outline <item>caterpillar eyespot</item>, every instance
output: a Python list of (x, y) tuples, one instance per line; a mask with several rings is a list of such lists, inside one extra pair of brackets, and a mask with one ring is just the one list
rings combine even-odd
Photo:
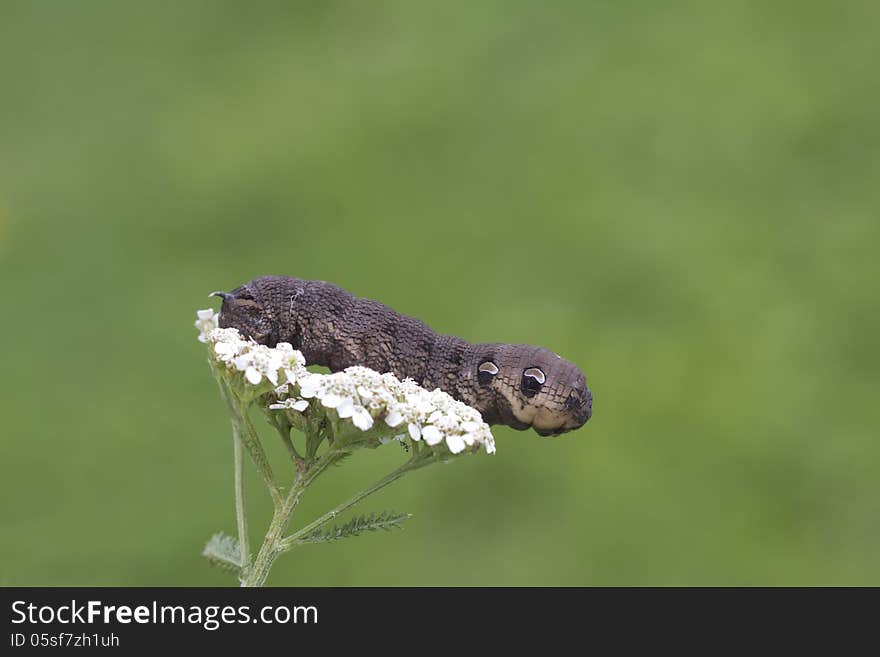
[(545, 380), (545, 375), (540, 369), (536, 368), (529, 368), (524, 371), (523, 376), (532, 378), (539, 384), (544, 384)]
[(378, 301), (360, 298), (331, 283), (280, 276), (259, 277), (229, 292), (214, 292), (222, 301), (219, 326), (236, 328), (245, 336), (270, 346), (286, 341), (303, 353), (308, 364), (323, 365), (336, 372), (354, 364), (412, 379), (427, 389), (439, 388), (479, 411), (487, 423), (507, 425), (517, 429), (534, 428), (540, 435), (555, 435), (581, 427), (592, 416), (592, 396), (581, 369), (545, 348), (522, 344), (490, 343), (472, 344), (458, 337), (438, 334), (422, 321), (396, 312)]
[(483, 363), (479, 366), (478, 371), (482, 373), (487, 373), (491, 375), (497, 374), (499, 370), (497, 366), (491, 361), (488, 361)]
[(545, 380), (545, 375), (539, 368), (528, 368), (523, 373), (521, 383), (521, 389), (524, 395), (530, 398), (538, 394)]
[(477, 382), (482, 386), (490, 386), (493, 378), (499, 371), (498, 367), (491, 361), (486, 361), (479, 366), (477, 374)]

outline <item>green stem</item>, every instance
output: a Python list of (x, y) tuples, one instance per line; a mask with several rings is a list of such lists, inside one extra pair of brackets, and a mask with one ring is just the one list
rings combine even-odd
[(298, 505), (302, 495), (310, 484), (322, 473), (339, 458), (345, 454), (341, 450), (326, 453), (301, 475), (299, 472), (287, 496), (276, 508), (260, 549), (251, 568), (242, 582), (242, 587), (258, 587), (263, 586), (271, 568), (278, 556), (286, 550), (282, 544), (282, 536), (286, 530), (293, 512)]
[(279, 548), (281, 552), (286, 551), (299, 544), (301, 539), (335, 518), (362, 500), (392, 483), (410, 472), (426, 465), (433, 461), (430, 455), (426, 457), (414, 454), (411, 459), (369, 487), (359, 492), (344, 502), (279, 542)]
[(291, 515), (297, 504), (302, 491), (301, 480), (298, 480), (291, 489), (289, 493), (280, 506), (276, 508), (260, 549), (252, 565), (242, 583), (242, 587), (259, 587), (263, 586), (268, 576), (270, 569), (281, 552), (278, 548), (278, 544), (285, 530)]
[(285, 434), (281, 434), (283, 444), (284, 444), (292, 460), (296, 463), (298, 461), (303, 459), (296, 450), (289, 433)]
[(234, 459), (234, 473), (235, 503), (238, 539), (240, 550), (240, 561), (241, 565), (240, 580), (244, 582), (249, 567), (250, 553), (244, 489), (243, 462), (243, 448), (238, 429), (233, 421)]
[(274, 478), (269, 462), (256, 431), (247, 415), (246, 409), (237, 409), (233, 422), (239, 422), (239, 434), (242, 438), (243, 443), (268, 489), (274, 505), (276, 509), (282, 502), (280, 490)]
[(280, 504), (281, 498), (280, 493), (266, 455), (257, 433), (247, 415), (247, 410), (250, 402), (240, 401), (225, 383), (218, 369), (211, 359), (208, 359), (212, 372), (220, 389), (221, 395), (232, 421), (234, 434), (239, 442), (245, 446), (265, 483), (276, 507)]
[(224, 383), (217, 368), (212, 359), (208, 359), (211, 370), (220, 390), (221, 396), (230, 416), (233, 431), (234, 479), (235, 503), (237, 535), (240, 552), (239, 558), (241, 566), (239, 578), (242, 583), (249, 567), (250, 555), (249, 539), (247, 523), (244, 487), (242, 439), (240, 430), (241, 426), (237, 420), (240, 415), (233, 400), (233, 396)]
[[(242, 587), (258, 587), (264, 585), (272, 566), (279, 555), (304, 542), (302, 539), (362, 500), (392, 483), (407, 473), (427, 465), (435, 460), (430, 450), (421, 450), (414, 446), (413, 453), (408, 461), (369, 487), (285, 538), (290, 519), (303, 494), (321, 473), (347, 455), (352, 446), (342, 447), (334, 439), (338, 428), (334, 422), (328, 426), (326, 417), (313, 418), (310, 413), (305, 422), (306, 444), (306, 455), (303, 459), (293, 445), (288, 427), (282, 427), (276, 418), (270, 418), (297, 467), (297, 474), (287, 495), (283, 496), (273, 474), (259, 437), (247, 413), (250, 402), (239, 399), (225, 383), (213, 363), (211, 365), (232, 420), (234, 443), (234, 475), (236, 516), (241, 565), (240, 580)], [(245, 504), (243, 465), (243, 448), (247, 450), (268, 489), (274, 505), (273, 516), (259, 550), (251, 564)], [(320, 457), (315, 456), (319, 446), (326, 438), (329, 444), (328, 450)]]

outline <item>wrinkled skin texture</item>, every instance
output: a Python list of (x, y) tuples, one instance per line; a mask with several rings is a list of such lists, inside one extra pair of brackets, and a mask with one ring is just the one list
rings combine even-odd
[(323, 365), (336, 372), (357, 364), (381, 372), (391, 372), (400, 378), (410, 377), (426, 389), (438, 388), (478, 410), (488, 424), (503, 424), (518, 429), (534, 428), (540, 435), (555, 435), (581, 427), (592, 415), (592, 394), (586, 386), (584, 374), (576, 365), (539, 346), (495, 343), (473, 344), (457, 337), (438, 334), (420, 320), (400, 314), (375, 300), (359, 298), (331, 283), (278, 276), (258, 277), (228, 293), (214, 293), (224, 298), (218, 325), (237, 328), (241, 334), (269, 347), (285, 341), (302, 352), (308, 364)]

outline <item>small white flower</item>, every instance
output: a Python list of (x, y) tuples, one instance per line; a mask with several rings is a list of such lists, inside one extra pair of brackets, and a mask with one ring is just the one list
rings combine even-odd
[(304, 398), (312, 398), (317, 396), (320, 387), (321, 375), (309, 373), (307, 375), (300, 377), (297, 381), (300, 387), (300, 395)]
[(421, 429), (422, 436), (427, 444), (432, 446), (441, 442), (444, 436), (436, 426), (428, 426)]
[(337, 414), (341, 418), (347, 418), (352, 417), (354, 413), (355, 407), (354, 403), (351, 397), (345, 397), (336, 407)]
[(281, 401), (269, 405), (268, 408), (272, 410), (286, 410), (288, 409), (300, 412), (304, 411), (309, 407), (309, 403), (307, 400), (292, 398), (288, 398)]
[(395, 409), (388, 412), (385, 418), (385, 423), (389, 426), (393, 428), (398, 426), (402, 423), (404, 419), (402, 415), (399, 411)]
[(418, 412), (422, 414), (427, 415), (433, 412), (435, 407), (429, 398), (427, 398), (420, 396), (416, 403), (417, 405), (416, 407)]
[(328, 393), (320, 397), (321, 404), (328, 408), (336, 408), (343, 402), (343, 398), (338, 395), (332, 393)]
[(218, 321), (219, 315), (212, 309), (202, 309), (197, 311), (197, 319), (194, 324), (199, 330), (198, 340), (202, 342), (208, 342), (208, 334), (218, 326)]
[(457, 454), (464, 450), (466, 445), (464, 439), (460, 435), (454, 434), (450, 434), (446, 436), (446, 442), (449, 449), (453, 454)]
[(369, 412), (364, 408), (360, 406), (355, 406), (353, 411), (352, 420), (355, 426), (364, 431), (369, 430), (373, 424), (373, 419)]
[(260, 372), (253, 366), (249, 366), (245, 371), (245, 377), (251, 384), (256, 385), (260, 383), (262, 376)]
[(227, 362), (237, 354), (239, 348), (234, 343), (228, 342), (218, 342), (214, 344), (214, 350), (216, 354), (221, 361)]

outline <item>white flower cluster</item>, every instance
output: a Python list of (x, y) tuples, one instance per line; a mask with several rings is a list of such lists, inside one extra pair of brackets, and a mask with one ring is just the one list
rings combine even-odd
[(211, 345), (213, 357), (220, 363), (244, 373), (245, 379), (252, 385), (259, 385), (264, 377), (276, 387), (279, 383), (279, 375), (283, 373), (287, 381), (293, 382), (304, 373), (308, 373), (302, 354), (287, 343), (281, 343), (272, 348), (242, 338), (236, 328), (217, 328), (217, 314), (212, 310), (199, 310), (195, 325), (201, 332), (198, 339)]
[(341, 372), (323, 374), (307, 371), (302, 354), (287, 343), (280, 343), (273, 349), (242, 338), (235, 328), (217, 329), (217, 315), (212, 311), (199, 310), (196, 325), (200, 330), (199, 339), (209, 344), (216, 361), (243, 373), (249, 383), (257, 385), (265, 378), (277, 386), (282, 372), (287, 383), (299, 386), (298, 396), (293, 395), (293, 386), (282, 386), (277, 392), (287, 391), (292, 396), (268, 407), (277, 410), (286, 409), (303, 413), (314, 399), (324, 407), (334, 409), (340, 418), (348, 418), (359, 430), (368, 431), (378, 418), (392, 429), (405, 426), (407, 431), (398, 437), (408, 436), (414, 441), (424, 440), (430, 447), (444, 442), (451, 453), (456, 454), (476, 445), (483, 445), (488, 453), (495, 453), (494, 437), (478, 411), (438, 389), (429, 392), (410, 379), (401, 380), (390, 373), (381, 374), (366, 367), (351, 367)]

